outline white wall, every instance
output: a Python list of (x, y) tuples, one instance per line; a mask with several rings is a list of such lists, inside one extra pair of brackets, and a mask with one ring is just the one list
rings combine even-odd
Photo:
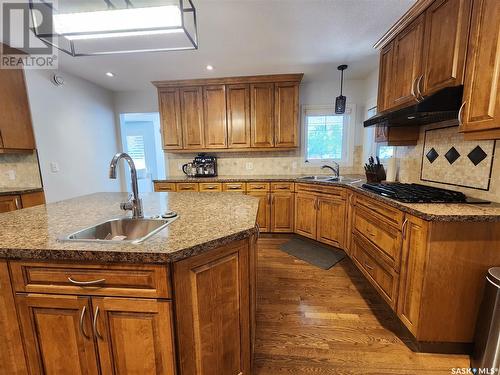
[[(119, 150), (117, 132), (115, 125), (113, 97), (112, 93), (85, 80), (63, 73), (66, 82), (64, 86), (56, 87), (50, 80), (52, 72), (39, 70), (27, 70), (26, 75), (28, 92), (42, 175), (47, 201), (52, 202), (101, 191), (120, 191), (120, 180), (109, 180), (108, 175), (108, 167), (113, 154)], [(50, 167), (51, 161), (59, 164), (59, 172), (53, 174)]]

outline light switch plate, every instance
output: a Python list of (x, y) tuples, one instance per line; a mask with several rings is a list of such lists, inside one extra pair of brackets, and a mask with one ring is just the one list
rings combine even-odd
[(247, 162), (245, 168), (246, 166), (246, 170), (252, 170), (253, 168), (253, 163), (251, 162)]
[(14, 170), (10, 169), (12, 170), (7, 170), (5, 173), (5, 174), (9, 180), (15, 180), (16, 178), (16, 174), (15, 170)]
[(60, 169), (59, 170), (59, 166), (58, 162), (50, 162), (50, 169), (52, 173), (58, 173)]

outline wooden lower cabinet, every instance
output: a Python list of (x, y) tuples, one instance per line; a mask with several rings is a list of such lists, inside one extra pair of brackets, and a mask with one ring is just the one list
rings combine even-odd
[(316, 239), (321, 242), (329, 244), (343, 249), (344, 243), (346, 212), (346, 204), (345, 200), (326, 196), (318, 196), (317, 209), (317, 228)]
[(27, 369), (24, 354), (20, 331), (17, 318), (13, 292), (11, 284), (7, 262), (0, 260), (0, 330), (1, 334), (0, 345), (0, 374), (23, 375), (27, 374)]
[(316, 226), (317, 222), (316, 217), (316, 211), (317, 199), (316, 195), (308, 193), (296, 193), (295, 204), (295, 233), (299, 234), (306, 237), (314, 239), (316, 238)]
[(172, 329), (171, 302), (151, 299), (114, 298), (104, 297), (93, 297), (92, 302), (94, 314), (94, 333), (96, 337), (102, 375), (153, 374), (161, 375), (166, 374), (175, 374), (174, 350)]
[(246, 194), (248, 195), (260, 198), (259, 205), (257, 217), (257, 223), (261, 232), (271, 232), (271, 194), (266, 191), (250, 191)]
[(30, 374), (81, 374), (90, 375), (99, 373), (92, 328), (90, 297), (51, 295), (23, 294), (16, 296), (18, 311), (22, 329), (23, 340), (25, 345)]
[(9, 212), (14, 211), (18, 209), (21, 209), (22, 207), (21, 199), (19, 195), (16, 195), (12, 196), (0, 196), (0, 213)]
[(282, 232), (289, 233), (294, 231), (294, 210), (295, 206), (294, 199), (294, 192), (271, 192), (271, 232), (276, 233)]
[(178, 353), (180, 373), (184, 375), (250, 375), (251, 341), (250, 315), (252, 303), (250, 289), (251, 279), (254, 272), (251, 268), (251, 246), (248, 240), (244, 240), (179, 262), (174, 264), (174, 287), (176, 291), (175, 301), (178, 336)]

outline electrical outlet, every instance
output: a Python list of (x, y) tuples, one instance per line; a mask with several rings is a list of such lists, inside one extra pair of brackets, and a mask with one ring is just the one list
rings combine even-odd
[(15, 180), (16, 178), (16, 174), (15, 170), (8, 170), (5, 172), (5, 176), (10, 180)]
[(60, 170), (58, 162), (50, 162), (50, 171), (53, 173), (58, 173)]
[(247, 162), (245, 166), (246, 168), (246, 170), (252, 170), (253, 168), (253, 163), (251, 162)]

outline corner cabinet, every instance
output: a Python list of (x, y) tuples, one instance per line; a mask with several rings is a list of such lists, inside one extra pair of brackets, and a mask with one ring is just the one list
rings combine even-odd
[(477, 0), (473, 1), (471, 32), (469, 42), (463, 100), (463, 112), (460, 117), (461, 123), (460, 130), (464, 132), (466, 139), (500, 139), (500, 13), (500, 2), (496, 0)]
[(171, 152), (200, 152), (215, 149), (219, 151), (256, 151), (291, 150), (299, 147), (299, 85), (303, 74), (285, 74), (281, 75), (240, 77), (153, 82), (157, 86), (164, 150)]

